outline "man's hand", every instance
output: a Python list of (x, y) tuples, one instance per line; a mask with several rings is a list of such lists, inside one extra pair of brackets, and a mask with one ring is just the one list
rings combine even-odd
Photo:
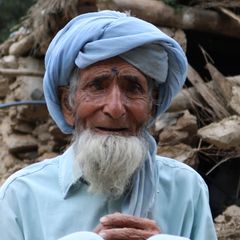
[(104, 238), (104, 240), (144, 240), (156, 234), (160, 234), (160, 230), (155, 221), (145, 218), (136, 217), (131, 215), (124, 214), (118, 213), (113, 213), (115, 214), (110, 214), (105, 216), (100, 219), (100, 224), (96, 227), (95, 232)]

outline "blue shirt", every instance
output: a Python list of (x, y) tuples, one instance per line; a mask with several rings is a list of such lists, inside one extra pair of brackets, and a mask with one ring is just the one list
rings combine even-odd
[[(121, 198), (117, 200), (110, 200), (102, 195), (93, 195), (87, 191), (88, 186), (85, 182), (80, 180), (74, 181), (72, 172), (73, 154), (73, 150), (71, 146), (64, 154), (52, 159), (33, 164), (21, 170), (10, 176), (0, 189), (0, 231), (2, 240), (55, 240), (68, 234), (79, 231), (93, 231), (99, 222), (99, 219), (106, 214), (121, 211)], [(217, 239), (208, 202), (208, 190), (206, 185), (198, 173), (188, 166), (184, 164), (171, 159), (157, 156), (156, 159), (159, 170), (159, 180), (157, 184), (155, 204), (152, 218), (155, 220), (163, 233), (187, 237), (193, 240), (213, 240)]]

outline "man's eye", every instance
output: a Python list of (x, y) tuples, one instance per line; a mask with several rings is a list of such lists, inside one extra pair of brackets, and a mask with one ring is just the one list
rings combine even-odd
[(92, 90), (99, 91), (104, 89), (104, 85), (102, 81), (96, 80), (93, 81), (89, 83), (88, 84), (88, 88), (90, 88)]
[(134, 82), (130, 83), (129, 83), (127, 87), (127, 91), (130, 93), (135, 94), (141, 94), (145, 91), (143, 91), (143, 87), (138, 83)]

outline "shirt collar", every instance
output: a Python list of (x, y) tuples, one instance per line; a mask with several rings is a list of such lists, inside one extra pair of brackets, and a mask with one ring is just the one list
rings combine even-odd
[(59, 183), (62, 194), (64, 199), (68, 197), (77, 191), (80, 187), (82, 183), (84, 183), (85, 182), (81, 180), (82, 178), (82, 173), (79, 173), (79, 178), (75, 178), (73, 172), (74, 153), (73, 146), (71, 146), (60, 156), (59, 167)]

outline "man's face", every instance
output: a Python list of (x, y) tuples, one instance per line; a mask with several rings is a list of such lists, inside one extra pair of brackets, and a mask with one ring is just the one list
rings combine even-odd
[(133, 135), (137, 135), (142, 126), (146, 123), (150, 116), (151, 112), (151, 96), (148, 89), (148, 81), (144, 74), (121, 58), (116, 57), (99, 62), (88, 67), (80, 71), (80, 78), (76, 94), (76, 97), (74, 113), (76, 127), (81, 131), (86, 129), (90, 129), (95, 132), (102, 134), (110, 134), (128, 136)]

